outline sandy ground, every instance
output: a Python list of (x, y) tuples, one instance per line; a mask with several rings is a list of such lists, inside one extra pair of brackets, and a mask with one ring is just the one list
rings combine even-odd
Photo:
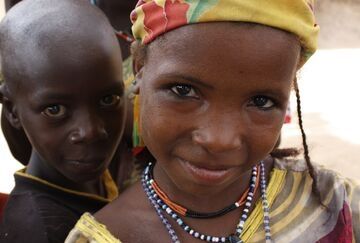
[[(360, 112), (357, 106), (359, 98), (360, 82), (359, 66), (360, 62), (360, 0), (345, 0), (341, 1), (331, 0), (321, 0), (317, 6), (317, 20), (321, 28), (319, 43), (320, 49), (303, 68), (299, 74), (299, 83), (302, 94), (302, 104), (304, 123), (310, 148), (310, 155), (313, 160), (336, 170), (346, 176), (360, 179)], [(14, 184), (12, 177), (13, 172), (22, 166), (12, 158), (3, 137), (0, 133), (0, 156), (1, 160), (0, 169), (0, 192), (9, 192)], [(294, 96), (292, 98), (293, 123), (284, 126), (282, 146), (287, 147), (295, 146), (301, 147), (300, 135), (296, 120)], [(3, 10), (2, 1), (0, 7), (0, 15)]]

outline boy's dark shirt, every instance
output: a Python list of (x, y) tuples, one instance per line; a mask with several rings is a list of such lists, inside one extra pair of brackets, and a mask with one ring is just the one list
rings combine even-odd
[[(89, 212), (93, 213), (97, 211), (112, 200), (90, 194), (84, 195), (75, 191), (65, 189), (46, 182), (42, 182), (27, 176), (20, 172), (15, 173), (15, 181), (16, 185), (11, 193), (4, 212), (2, 221), (0, 225), (0, 242), (3, 243), (52, 243), (63, 242), (77, 221), (84, 212)], [(106, 187), (111, 190), (113, 195), (108, 197), (114, 200), (114, 189), (112, 183), (105, 183)]]

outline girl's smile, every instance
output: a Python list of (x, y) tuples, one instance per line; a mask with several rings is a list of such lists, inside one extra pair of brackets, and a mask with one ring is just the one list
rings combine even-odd
[(228, 176), (231, 171), (232, 168), (223, 168), (225, 167), (219, 168), (221, 167), (214, 168), (208, 167), (210, 166), (202, 165), (203, 166), (196, 165), (188, 161), (180, 160), (181, 167), (182, 165), (185, 172), (186, 171), (193, 177), (194, 181), (196, 181), (199, 183), (212, 185), (210, 184), (216, 184), (223, 181)]

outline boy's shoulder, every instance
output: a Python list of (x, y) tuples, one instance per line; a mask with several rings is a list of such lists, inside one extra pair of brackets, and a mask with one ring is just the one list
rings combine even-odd
[(9, 242), (62, 242), (70, 230), (76, 222), (78, 215), (70, 210), (65, 206), (55, 200), (50, 194), (43, 192), (37, 188), (22, 185), (22, 183), (17, 183), (13, 191), (10, 193), (1, 224), (0, 237), (0, 241)]
[(6, 239), (6, 242), (63, 242), (69, 232), (83, 213), (88, 211), (95, 212), (105, 205), (106, 203), (98, 200), (94, 200), (81, 195), (64, 190), (52, 184), (45, 181), (37, 180), (26, 174), (21, 170), (15, 174), (15, 186), (9, 197), (4, 213), (1, 225), (1, 233), (0, 239)]
[(15, 242), (13, 243), (22, 242), (48, 242), (46, 228), (40, 211), (34, 199), (31, 195), (31, 193), (26, 193), (28, 194), (16, 195), (10, 194), (9, 198), (5, 207), (3, 217), (0, 224), (0, 242)]

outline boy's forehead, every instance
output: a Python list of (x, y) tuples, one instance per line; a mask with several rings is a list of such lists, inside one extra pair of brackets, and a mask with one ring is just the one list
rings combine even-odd
[(115, 35), (111, 26), (106, 18), (97, 8), (92, 6), (88, 1), (84, 0), (75, 1), (71, 0), (25, 0), (11, 9), (0, 25), (0, 34), (2, 39), (0, 49), (3, 62), (2, 66), (5, 72), (8, 76), (12, 76), (18, 73), (22, 77), (16, 77), (17, 80), (31, 79), (35, 79), (39, 76), (51, 76), (51, 72), (71, 72), (72, 69), (81, 68), (85, 69), (86, 65), (106, 64), (121, 65), (121, 53)]

